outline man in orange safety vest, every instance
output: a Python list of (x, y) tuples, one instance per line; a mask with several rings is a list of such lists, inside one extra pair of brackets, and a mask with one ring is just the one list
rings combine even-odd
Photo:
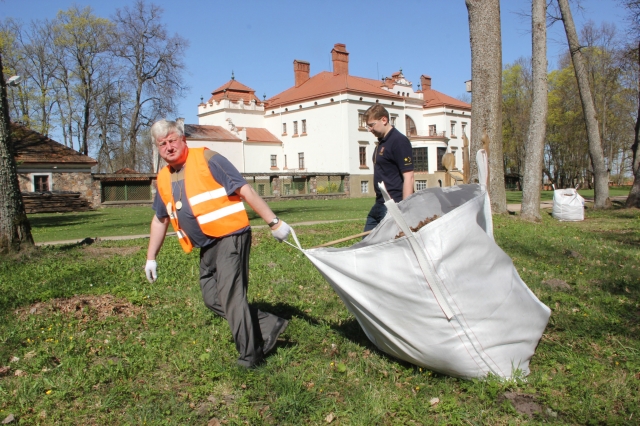
[(155, 212), (151, 225), (145, 272), (149, 282), (157, 280), (157, 268), (156, 257), (162, 246), (170, 222), (176, 232), (182, 249), (188, 253), (193, 247), (200, 248), (200, 286), (205, 305), (214, 312), (226, 319), (230, 326), (239, 356), (237, 363), (244, 367), (251, 368), (261, 363), (265, 355), (275, 347), (278, 336), (284, 331), (288, 324), (287, 320), (250, 306), (247, 299), (249, 255), (251, 243), (251, 229), (243, 200), (269, 225), (274, 238), (281, 242), (288, 238), (292, 228), (276, 216), (266, 203), (245, 180), (235, 167), (223, 156), (206, 148), (187, 148), (183, 120), (174, 121), (160, 120), (151, 127), (151, 137), (157, 146), (159, 154), (168, 165), (159, 172), (157, 178), (158, 189), (153, 205)]

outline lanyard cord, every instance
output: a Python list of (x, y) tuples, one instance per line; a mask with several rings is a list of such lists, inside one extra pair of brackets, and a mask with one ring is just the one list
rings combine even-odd
[[(173, 200), (172, 207), (175, 216), (176, 224), (179, 229), (178, 216), (178, 212), (182, 207), (182, 187), (179, 182), (178, 174), (184, 169), (184, 165), (182, 169), (171, 174), (171, 195)], [(174, 194), (174, 183), (178, 184), (179, 192), (179, 196), (180, 208), (177, 208), (175, 199)], [(175, 180), (174, 178), (175, 175)]]

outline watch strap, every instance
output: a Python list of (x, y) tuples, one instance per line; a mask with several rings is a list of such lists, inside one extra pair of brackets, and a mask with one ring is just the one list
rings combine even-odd
[(271, 227), (279, 223), (280, 221), (281, 220), (277, 217), (275, 217), (269, 224), (268, 222), (268, 226)]

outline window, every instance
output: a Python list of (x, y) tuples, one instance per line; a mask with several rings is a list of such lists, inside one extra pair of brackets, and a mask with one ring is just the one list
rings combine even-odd
[(396, 123), (396, 120), (397, 116), (390, 116), (390, 124), (395, 127)]
[(293, 123), (293, 134), (294, 136), (298, 135), (298, 123), (299, 122), (295, 121)]
[(427, 188), (427, 181), (425, 180), (416, 180), (416, 191), (423, 190)]
[(428, 165), (428, 148), (423, 147), (421, 148), (413, 148), (412, 151), (414, 166), (414, 171), (419, 172), (429, 172)]
[(33, 188), (34, 192), (45, 192), (50, 191), (49, 179), (49, 175), (33, 175)]
[(465, 131), (466, 131), (466, 127), (467, 123), (463, 123), (465, 122), (461, 123), (462, 133), (462, 134), (466, 134)]
[(456, 123), (455, 121), (451, 121), (451, 128), (450, 126), (451, 131), (450, 133), (451, 137), (454, 137), (456, 134), (455, 130), (456, 128)]
[(300, 153), (298, 153), (298, 159), (299, 163), (298, 167), (299, 169), (303, 169), (305, 168), (304, 159), (304, 153), (302, 152)]
[(413, 136), (417, 135), (417, 129), (414, 121), (411, 117), (407, 115), (405, 119), (406, 125), (406, 131), (408, 136)]
[(152, 200), (151, 187), (149, 182), (121, 181), (110, 182), (106, 181), (102, 181), (101, 190), (101, 202), (128, 201), (141, 201)]
[(358, 118), (359, 128), (362, 129), (366, 129), (366, 122), (364, 113), (360, 113), (358, 114)]
[(258, 184), (258, 195), (263, 196), (265, 195), (265, 184)]
[(282, 134), (285, 135), (287, 134), (286, 123), (282, 123)]
[(442, 164), (442, 159), (447, 149), (446, 147), (438, 147), (437, 150), (437, 170), (439, 171), (443, 171), (445, 170)]
[(361, 193), (364, 194), (369, 192), (368, 190), (368, 186), (369, 182), (367, 181), (361, 181)]
[(302, 126), (301, 130), (302, 134), (306, 134), (307, 133), (306, 128), (306, 118), (305, 120), (301, 120), (301, 126)]
[(360, 167), (365, 167), (367, 166), (366, 161), (366, 147), (362, 146), (360, 146), (359, 149), (359, 153)]
[(436, 129), (436, 125), (429, 125), (429, 136), (437, 136)]
[(277, 168), (277, 155), (271, 155), (271, 168)]

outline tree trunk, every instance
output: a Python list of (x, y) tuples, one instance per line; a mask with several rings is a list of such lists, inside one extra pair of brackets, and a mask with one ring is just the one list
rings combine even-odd
[[(0, 72), (0, 171), (0, 188), (4, 188), (0, 193), (0, 253), (20, 251), (21, 247), (26, 247), (34, 245), (29, 222), (26, 215), (17, 177), (17, 168), (14, 156), (14, 152), (9, 123), (9, 109), (7, 97), (7, 91), (3, 73)], [(2, 57), (0, 53), (0, 70), (2, 70)]]
[[(502, 139), (502, 64), (500, 14), (500, 0), (465, 0), (468, 11), (472, 60), (472, 77), (473, 85), (472, 106), (471, 153), (471, 158), (475, 160), (475, 153), (482, 148), (482, 135), (486, 132), (490, 141), (489, 166), (490, 173), (489, 190), (491, 197), (492, 212), (501, 214), (507, 212), (504, 178)], [(477, 164), (472, 160), (471, 171), (471, 176), (477, 178)]]
[[(639, 74), (638, 87), (638, 108), (637, 117), (635, 125), (635, 133), (634, 142), (632, 146), (632, 169), (634, 176), (634, 181), (625, 205), (628, 208), (633, 207), (640, 208), (640, 76)], [(638, 47), (638, 59), (639, 71), (640, 69), (640, 41)]]
[(522, 219), (538, 222), (541, 218), (540, 213), (540, 195), (544, 145), (546, 134), (546, 125), (548, 106), (548, 98), (546, 42), (546, 13), (547, 7), (546, 0), (532, 0), (532, 51), (533, 95), (530, 119), (529, 131), (526, 142), (522, 208)]
[(594, 208), (605, 208), (611, 205), (609, 197), (608, 176), (607, 170), (605, 165), (603, 148), (600, 137), (597, 118), (588, 78), (588, 73), (584, 58), (581, 51), (576, 30), (568, 2), (568, 0), (557, 0), (563, 20), (576, 77), (585, 120), (589, 147), (589, 153), (593, 169), (595, 183), (594, 190), (595, 197)]
[(140, 102), (142, 87), (139, 81), (138, 86), (136, 90), (136, 101), (133, 107), (133, 110), (131, 114), (131, 118), (128, 131), (127, 136), (129, 140), (129, 155), (131, 167), (135, 170), (138, 170), (137, 159), (137, 129), (139, 121), (139, 117), (141, 106)]

